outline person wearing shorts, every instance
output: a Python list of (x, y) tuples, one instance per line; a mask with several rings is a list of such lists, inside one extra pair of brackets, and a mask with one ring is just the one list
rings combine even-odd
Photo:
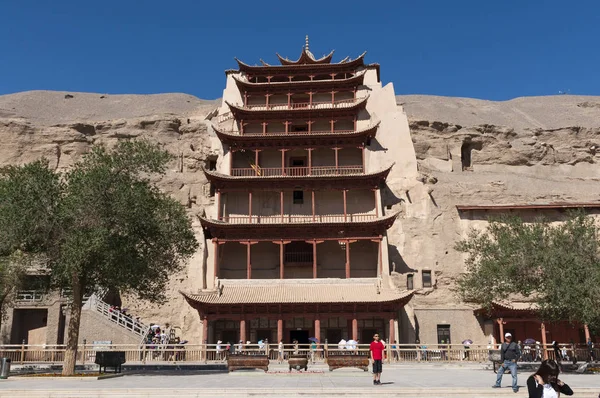
[(380, 340), (379, 334), (374, 334), (374, 341), (370, 345), (370, 356), (372, 361), (373, 375), (373, 385), (381, 385), (380, 378), (382, 371), (382, 362), (384, 354), (385, 346)]

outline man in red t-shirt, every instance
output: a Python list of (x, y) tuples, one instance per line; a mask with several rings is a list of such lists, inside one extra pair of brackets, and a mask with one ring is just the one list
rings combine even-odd
[(385, 346), (380, 340), (379, 334), (374, 334), (374, 341), (370, 345), (370, 356), (372, 361), (373, 375), (373, 384), (377, 385), (381, 384), (380, 379), (381, 374), (382, 370), (382, 362), (384, 355)]

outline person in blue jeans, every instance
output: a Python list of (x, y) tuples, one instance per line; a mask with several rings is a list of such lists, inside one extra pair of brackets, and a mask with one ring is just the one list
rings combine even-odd
[(505, 341), (501, 347), (501, 360), (502, 364), (498, 370), (496, 382), (493, 388), (500, 388), (503, 374), (507, 368), (510, 370), (512, 377), (512, 386), (513, 392), (518, 393), (517, 374), (517, 360), (521, 354), (519, 345), (513, 341), (511, 333), (505, 333)]

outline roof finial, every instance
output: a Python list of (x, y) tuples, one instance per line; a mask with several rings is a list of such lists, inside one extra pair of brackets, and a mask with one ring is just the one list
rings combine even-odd
[(310, 36), (306, 35), (305, 42), (305, 50), (308, 51), (309, 51), (309, 37)]

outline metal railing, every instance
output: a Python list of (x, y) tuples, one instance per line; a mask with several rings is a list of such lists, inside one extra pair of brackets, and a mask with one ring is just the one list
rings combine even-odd
[(110, 306), (109, 304), (93, 296), (90, 299), (91, 310), (92, 309), (99, 313), (112, 322), (144, 338), (150, 327), (134, 319), (130, 316), (126, 315)]
[[(96, 351), (125, 351), (126, 363), (154, 363), (175, 362), (204, 363), (225, 361), (230, 353), (253, 355), (267, 355), (270, 360), (284, 362), (293, 354), (307, 355), (313, 363), (324, 363), (329, 355), (369, 355), (369, 344), (358, 344), (351, 347), (341, 347), (336, 344), (317, 344), (313, 346), (306, 344), (285, 344), (281, 347), (277, 344), (262, 345), (254, 344), (232, 345), (224, 344), (153, 344), (139, 345), (131, 344), (125, 345), (83, 344), (78, 347), (77, 364), (94, 363)], [(486, 345), (429, 345), (417, 347), (406, 344), (385, 344), (386, 363), (402, 362), (489, 362), (490, 350), (499, 348)], [(41, 363), (58, 363), (64, 360), (65, 345), (22, 345), (0, 345), (0, 357), (9, 357), (14, 364)], [(590, 351), (578, 345), (574, 353), (578, 361), (588, 361)], [(551, 346), (545, 346), (546, 357), (554, 360), (554, 352)], [(595, 348), (596, 359), (600, 353), (600, 349)]]
[(41, 290), (20, 290), (16, 292), (15, 301), (19, 303), (38, 303), (44, 300), (46, 293)]
[(259, 215), (245, 216), (224, 216), (218, 219), (221, 221), (232, 224), (268, 224), (291, 223), (310, 223), (317, 222), (321, 223), (330, 222), (340, 223), (345, 222), (358, 222), (369, 221), (377, 219), (376, 214), (349, 214), (345, 215), (336, 214), (334, 215), (315, 215), (314, 217), (311, 215), (275, 215), (263, 216)]
[(318, 101), (294, 103), (294, 102), (289, 103), (257, 104), (248, 104), (242, 108), (252, 110), (275, 110), (318, 109), (343, 108), (351, 106), (364, 100), (367, 97), (360, 97), (362, 98), (357, 98), (329, 101)]
[(302, 176), (320, 176), (343, 175), (348, 175), (363, 174), (363, 167), (360, 165), (351, 165), (349, 166), (322, 166), (302, 167), (276, 167), (268, 168), (258, 167), (257, 169), (251, 168), (233, 168), (231, 172), (231, 176), (242, 177), (251, 177), (258, 176), (262, 177), (281, 176), (289, 176), (293, 177)]

